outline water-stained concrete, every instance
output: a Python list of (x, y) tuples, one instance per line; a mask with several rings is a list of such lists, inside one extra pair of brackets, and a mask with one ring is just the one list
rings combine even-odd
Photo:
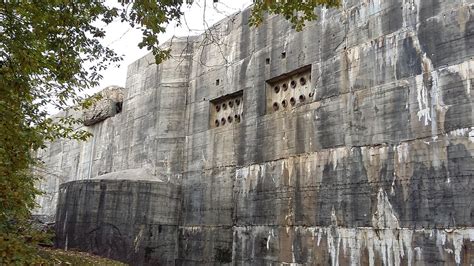
[[(86, 128), (95, 135), (87, 142), (56, 141), (40, 154), (46, 163), (45, 180), (40, 186), (48, 192), (39, 202), (38, 214), (54, 217), (58, 193), (60, 197), (57, 216), (59, 246), (65, 247), (72, 237), (81, 248), (137, 264), (219, 265), (224, 264), (253, 265), (291, 264), (296, 265), (468, 265), (474, 263), (474, 178), (474, 132), (472, 95), (474, 72), (474, 1), (404, 0), (368, 1), (344, 0), (339, 10), (317, 9), (318, 20), (307, 24), (301, 32), (295, 32), (281, 16), (269, 16), (259, 28), (248, 27), (249, 9), (231, 16), (211, 28), (210, 33), (191, 38), (177, 38), (166, 44), (172, 47), (172, 58), (158, 66), (152, 63), (152, 56), (147, 56), (130, 65), (122, 112)], [(304, 67), (312, 73), (306, 103), (273, 112), (266, 104), (272, 100), (268, 86), (275, 80)], [(213, 127), (211, 119), (215, 101), (239, 93), (243, 105), (239, 122)], [(163, 212), (150, 213), (151, 209), (133, 205), (118, 209), (110, 207), (113, 203), (142, 192), (127, 186), (119, 190), (110, 189), (119, 184), (146, 184), (160, 181), (144, 192), (143, 204), (161, 204)], [(121, 230), (124, 252), (110, 246), (117, 234), (113, 229), (87, 237), (88, 232), (106, 220)], [(134, 215), (129, 222), (126, 213), (139, 213), (159, 220), (177, 214), (162, 235), (154, 234), (160, 230)], [(175, 185), (179, 196), (178, 205), (159, 191)], [(75, 222), (66, 222), (66, 213), (74, 212)], [(150, 261), (158, 254), (165, 254), (162, 261)], [(143, 178), (119, 178), (124, 174)], [(113, 184), (101, 190), (100, 183)], [(134, 246), (136, 239), (142, 239), (141, 245)], [(117, 214), (115, 219), (107, 220), (110, 214)], [(147, 253), (146, 247), (157, 248)], [(103, 211), (97, 212), (100, 201)], [(145, 231), (153, 237), (144, 238)]]

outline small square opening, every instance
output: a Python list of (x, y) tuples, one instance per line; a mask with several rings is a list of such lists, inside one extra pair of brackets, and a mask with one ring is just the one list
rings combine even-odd
[(266, 58), (266, 63), (267, 65), (270, 64), (270, 58)]
[(218, 79), (217, 78), (215, 83), (217, 87), (220, 83), (220, 80)]
[(282, 52), (281, 55), (282, 60), (283, 59), (286, 58), (286, 52)]

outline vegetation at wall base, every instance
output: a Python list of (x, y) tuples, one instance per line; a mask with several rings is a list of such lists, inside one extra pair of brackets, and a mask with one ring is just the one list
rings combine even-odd
[(40, 248), (39, 253), (40, 257), (49, 264), (60, 265), (72, 265), (91, 266), (95, 265), (114, 266), (121, 266), (128, 265), (121, 262), (93, 255), (83, 252), (71, 250), (67, 250), (44, 248)]

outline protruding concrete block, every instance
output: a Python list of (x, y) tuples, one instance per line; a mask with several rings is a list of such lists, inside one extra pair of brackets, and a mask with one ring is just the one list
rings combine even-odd
[(101, 98), (94, 103), (90, 108), (84, 110), (83, 115), (83, 119), (84, 125), (89, 126), (95, 124), (115, 115), (116, 114), (121, 112), (123, 103), (124, 89), (120, 87), (116, 86), (109, 86), (104, 89), (100, 92)]

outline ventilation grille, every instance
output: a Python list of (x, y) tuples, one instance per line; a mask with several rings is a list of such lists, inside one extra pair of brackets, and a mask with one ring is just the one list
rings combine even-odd
[(243, 110), (243, 90), (229, 95), (226, 95), (210, 101), (210, 128), (215, 128), (227, 126), (232, 126), (230, 125), (241, 123)]
[(267, 87), (266, 91), (267, 99), (267, 113), (273, 113), (273, 112), (289, 110), (310, 102), (314, 101), (315, 92), (311, 85), (311, 67), (310, 65), (274, 78), (267, 81)]

